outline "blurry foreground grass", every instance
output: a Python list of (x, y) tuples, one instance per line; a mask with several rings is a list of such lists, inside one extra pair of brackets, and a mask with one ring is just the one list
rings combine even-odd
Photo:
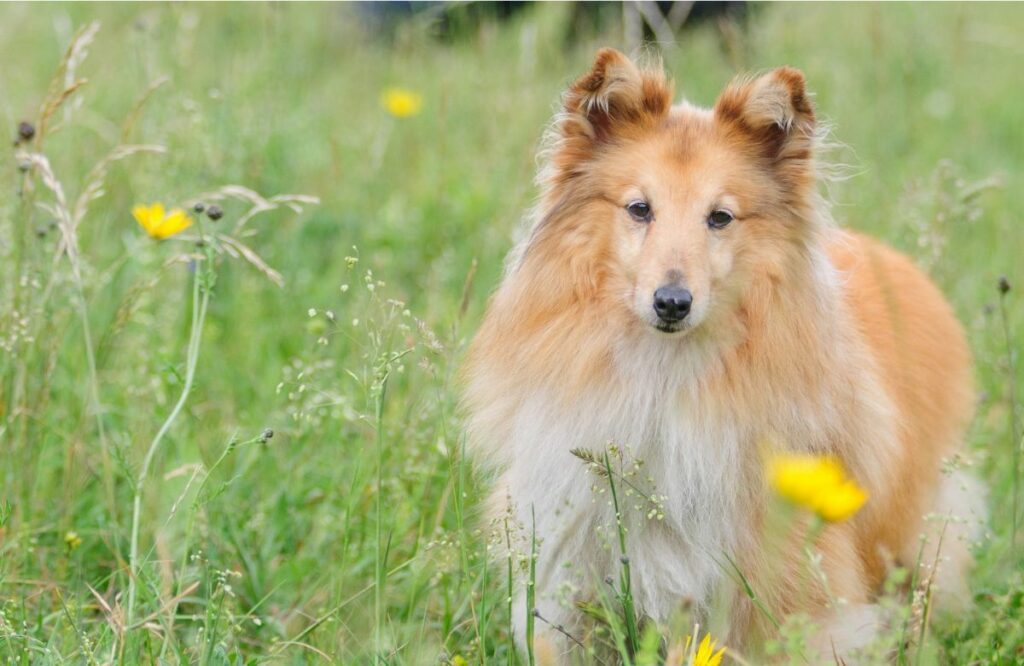
[[(519, 215), (531, 203), (535, 147), (562, 86), (586, 67), (597, 45), (618, 45), (618, 34), (581, 34), (569, 45), (564, 6), (542, 6), (443, 44), (415, 21), (380, 42), (366, 36), (348, 7), (301, 5), (17, 5), (0, 7), (0, 125), (14, 137), (19, 121), (30, 120), (38, 133), (0, 163), (0, 651), (8, 662), (246, 662), (263, 660), (410, 663), (510, 662), (504, 564), (483, 556), (503, 535), (476, 520), (481, 491), (461, 459), (453, 377), (463, 348), (499, 275)], [(1024, 287), (1024, 137), (1018, 81), (1024, 60), (1024, 6), (962, 5), (797, 5), (757, 7), (747, 28), (707, 25), (688, 31), (663, 55), (681, 94), (706, 105), (733, 73), (786, 63), (804, 68), (822, 115), (833, 120), (856, 176), (833, 187), (840, 222), (874, 233), (919, 259), (952, 299), (977, 355), (980, 403), (970, 439), (972, 463), (991, 488), (992, 534), (980, 550), (971, 610), (916, 634), (910, 660), (949, 663), (1024, 663), (1024, 535), (1012, 548), (1011, 384), (1020, 387), (1024, 308), (1016, 288), (1003, 296), (1012, 345), (1005, 340), (997, 279)], [(195, 225), (166, 241), (150, 239), (131, 217), (134, 205), (153, 202), (189, 210)], [(75, 34), (99, 19), (94, 40), (49, 87)], [(224, 207), (220, 220), (190, 210), (197, 201)], [(60, 103), (44, 128), (39, 111), (47, 98)]]

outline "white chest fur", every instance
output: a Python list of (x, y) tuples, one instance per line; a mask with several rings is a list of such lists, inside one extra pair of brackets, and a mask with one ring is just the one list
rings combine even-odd
[(653, 343), (649, 349), (622, 351), (615, 362), (619, 377), (613, 388), (582, 395), (568, 404), (540, 391), (526, 400), (516, 414), (508, 449), (512, 456), (501, 483), (528, 532), (534, 523), (541, 543), (537, 565), (537, 597), (546, 617), (563, 615), (568, 599), (587, 596), (607, 576), (617, 574), (620, 558), (608, 484), (570, 451), (584, 448), (601, 456), (611, 444), (623, 451), (621, 461), (612, 457), (632, 572), (633, 592), (641, 611), (656, 617), (667, 617), (686, 598), (700, 605), (707, 601), (723, 574), (724, 554), (732, 552), (743, 529), (737, 518), (743, 436), (742, 425), (704, 414), (694, 381), (696, 357), (663, 356), (665, 345)]

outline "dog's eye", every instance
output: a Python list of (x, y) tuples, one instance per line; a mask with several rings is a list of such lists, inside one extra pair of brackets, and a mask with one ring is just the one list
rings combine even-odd
[(626, 211), (636, 220), (642, 222), (649, 222), (651, 219), (651, 210), (650, 206), (647, 202), (640, 200), (635, 200), (626, 205)]
[(714, 210), (709, 216), (708, 221), (709, 226), (715, 229), (722, 229), (734, 220), (734, 216), (729, 211), (722, 209)]

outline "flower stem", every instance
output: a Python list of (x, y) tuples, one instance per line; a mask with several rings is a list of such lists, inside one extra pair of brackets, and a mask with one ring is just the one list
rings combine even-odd
[(210, 289), (201, 289), (208, 260), (204, 260), (197, 265), (193, 282), (192, 307), (192, 320), (186, 358), (186, 370), (184, 384), (179, 398), (151, 442), (145, 456), (135, 485), (134, 492), (129, 562), (129, 578), (126, 626), (133, 626), (140, 563), (138, 548), (142, 498), (148, 474), (153, 460), (166, 434), (183, 409), (192, 387), (199, 354), (202, 329), (210, 297)]
[[(1006, 294), (1009, 290), (1009, 286), (1005, 289), (1000, 288), (999, 309), (1007, 357), (1007, 397), (1009, 404), (1008, 414), (1011, 449), (1012, 492), (1011, 505), (1011, 551), (1016, 552), (1019, 515), (1020, 465), (1021, 441), (1017, 434), (1016, 375), (1014, 352), (1011, 332), (1006, 310)], [(1003, 284), (1007, 284), (1004, 279)]]

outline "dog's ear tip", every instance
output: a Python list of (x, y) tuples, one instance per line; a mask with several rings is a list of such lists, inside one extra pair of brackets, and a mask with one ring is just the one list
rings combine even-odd
[(605, 64), (611, 61), (625, 61), (630, 59), (623, 53), (612, 47), (601, 47), (596, 51), (594, 62), (595, 67), (601, 64)]
[(771, 74), (781, 81), (794, 88), (801, 88), (805, 86), (806, 82), (806, 77), (801, 69), (788, 65), (783, 65), (772, 70)]
[(769, 74), (773, 79), (787, 89), (789, 93), (793, 104), (798, 112), (811, 112), (812, 110), (809, 103), (806, 98), (807, 94), (806, 89), (806, 75), (799, 69), (788, 65), (776, 68)]
[(591, 92), (595, 92), (603, 86), (608, 76), (610, 68), (635, 67), (632, 62), (625, 54), (611, 47), (603, 47), (597, 51), (589, 71), (577, 80), (576, 86)]

